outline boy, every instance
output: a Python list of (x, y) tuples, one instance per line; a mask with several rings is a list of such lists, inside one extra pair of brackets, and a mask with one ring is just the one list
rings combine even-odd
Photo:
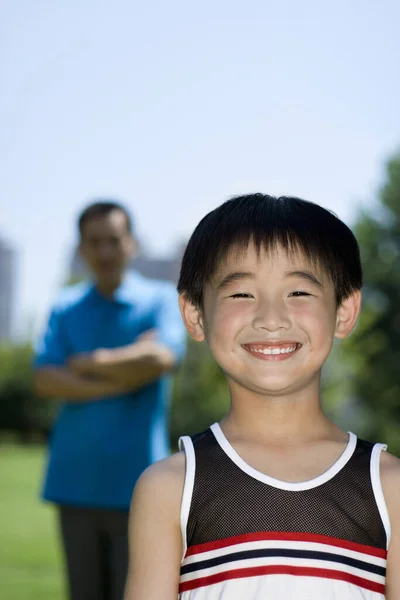
[(133, 497), (130, 528), (131, 561), (126, 600), (285, 600), (400, 599), (400, 509), (396, 498), (400, 491), (400, 460), (382, 451), (387, 447), (358, 440), (354, 434), (344, 432), (325, 416), (320, 403), (320, 374), (335, 338), (346, 338), (355, 326), (360, 307), (362, 278), (358, 245), (350, 229), (329, 211), (304, 200), (255, 194), (229, 200), (207, 215), (198, 225), (186, 248), (178, 287), (181, 311), (187, 330), (195, 341), (206, 341), (226, 377), (232, 405), (223, 421), (193, 438), (181, 438), (183, 451), (149, 468), (139, 480)]

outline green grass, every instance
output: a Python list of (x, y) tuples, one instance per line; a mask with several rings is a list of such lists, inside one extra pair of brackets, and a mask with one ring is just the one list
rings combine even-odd
[(62, 560), (58, 536), (56, 517), (53, 507), (42, 503), (39, 498), (39, 493), (42, 477), (45, 453), (43, 448), (35, 446), (22, 447), (14, 445), (0, 445), (0, 600), (65, 600), (65, 593)]

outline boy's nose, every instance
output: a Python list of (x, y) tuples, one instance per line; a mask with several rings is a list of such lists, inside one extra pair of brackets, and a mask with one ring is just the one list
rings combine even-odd
[(259, 330), (264, 330), (272, 332), (281, 329), (289, 329), (291, 324), (288, 312), (283, 303), (263, 303), (259, 308), (253, 320), (253, 328)]

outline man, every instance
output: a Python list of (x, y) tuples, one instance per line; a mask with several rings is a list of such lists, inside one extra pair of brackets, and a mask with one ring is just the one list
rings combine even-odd
[(184, 354), (185, 336), (174, 286), (169, 283), (147, 279), (135, 272), (126, 273), (127, 267), (136, 250), (130, 216), (121, 205), (109, 201), (90, 204), (79, 217), (80, 253), (93, 276), (93, 282), (77, 284), (64, 290), (54, 306), (45, 332), (38, 347), (35, 364), (35, 384), (39, 396), (64, 399), (50, 441), (50, 453), (43, 497), (57, 505), (66, 560), (71, 600), (122, 600), (128, 561), (127, 538), (128, 510), (134, 485), (141, 472), (151, 463), (168, 455), (167, 415), (170, 393), (170, 373)]

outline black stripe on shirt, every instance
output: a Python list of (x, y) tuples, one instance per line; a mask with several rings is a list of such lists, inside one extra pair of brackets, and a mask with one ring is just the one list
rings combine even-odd
[(255, 549), (253, 550), (241, 551), (224, 555), (185, 565), (181, 567), (181, 575), (213, 567), (231, 562), (248, 559), (272, 557), (299, 558), (303, 559), (328, 561), (343, 564), (382, 576), (386, 575), (386, 568), (356, 559), (341, 555), (325, 552), (310, 550), (278, 549)]

